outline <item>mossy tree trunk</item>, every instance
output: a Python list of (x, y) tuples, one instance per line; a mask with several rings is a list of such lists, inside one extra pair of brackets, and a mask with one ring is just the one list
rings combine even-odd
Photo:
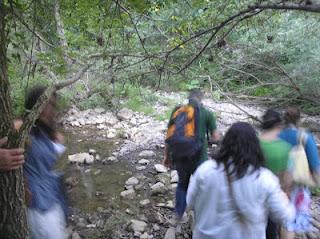
[[(28, 229), (26, 221), (26, 209), (24, 201), (24, 189), (22, 169), (5, 172), (0, 172), (0, 238), (6, 239), (7, 238), (23, 239), (28, 238)], [(2, 0), (0, 0), (0, 68), (1, 66), (0, 75), (0, 137), (9, 136), (9, 140), (8, 147), (16, 147), (20, 145), (18, 133), (13, 130), (13, 118), (12, 105), (10, 95), (10, 86), (8, 76), (7, 51), (8, 41), (7, 37), (8, 35), (6, 24), (6, 9)]]

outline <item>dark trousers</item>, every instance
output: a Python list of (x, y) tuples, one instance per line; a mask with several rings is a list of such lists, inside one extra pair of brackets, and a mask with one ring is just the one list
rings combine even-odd
[(179, 179), (176, 191), (176, 200), (175, 211), (179, 217), (182, 217), (184, 212), (185, 212), (186, 206), (186, 196), (190, 178), (193, 173), (194, 173), (196, 169), (202, 162), (197, 160), (186, 158), (181, 158), (183, 159), (178, 159), (174, 161), (175, 163), (175, 167), (178, 173)]
[(279, 239), (280, 237), (280, 228), (279, 224), (274, 222), (269, 218), (268, 221), (266, 233), (266, 239)]

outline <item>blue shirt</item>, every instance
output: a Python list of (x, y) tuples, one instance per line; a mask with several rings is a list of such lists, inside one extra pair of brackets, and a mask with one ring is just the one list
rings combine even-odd
[[(315, 171), (319, 171), (320, 169), (320, 164), (317, 146), (314, 138), (312, 134), (311, 133), (307, 133), (307, 138), (305, 144), (305, 151), (308, 159), (310, 170), (314, 172)], [(287, 142), (293, 146), (297, 145), (298, 143), (297, 137), (298, 131), (298, 129), (294, 127), (289, 127), (282, 130), (282, 131), (279, 135), (279, 137)]]
[(58, 154), (56, 152), (52, 142), (44, 132), (40, 132), (36, 135), (31, 135), (31, 146), (27, 149), (26, 156), (26, 161), (24, 165), (24, 174), (27, 179), (27, 184), (30, 191), (32, 195), (30, 208), (39, 209), (37, 210), (44, 211), (49, 210), (53, 205), (57, 203), (65, 209), (64, 198), (61, 188), (61, 175), (58, 175), (53, 169), (54, 166), (58, 158)]

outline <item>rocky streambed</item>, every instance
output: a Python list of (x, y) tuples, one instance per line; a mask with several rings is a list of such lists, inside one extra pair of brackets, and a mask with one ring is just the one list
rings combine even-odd
[[(175, 171), (169, 171), (162, 166), (164, 133), (166, 129), (166, 122), (157, 121), (151, 117), (125, 109), (120, 110), (117, 114), (100, 109), (81, 111), (74, 107), (70, 109), (62, 121), (67, 135), (66, 139), (68, 148), (64, 159), (58, 167), (65, 172), (66, 189), (70, 205), (70, 214), (68, 231), (71, 239), (88, 238), (139, 238), (143, 239), (160, 238), (191, 238), (190, 221), (176, 231), (171, 225), (173, 215), (174, 199), (174, 194), (178, 178)], [(263, 109), (241, 105), (241, 109), (230, 103), (218, 103), (211, 100), (205, 100), (204, 104), (215, 112), (217, 111), (219, 128), (224, 131), (234, 122), (238, 120), (250, 120), (244, 110), (252, 115), (260, 116)], [(299, 238), (319, 238), (320, 224), (320, 199), (314, 196), (313, 201), (314, 222), (314, 232), (302, 236)], [(165, 112), (167, 106), (160, 103), (155, 105), (156, 112)]]

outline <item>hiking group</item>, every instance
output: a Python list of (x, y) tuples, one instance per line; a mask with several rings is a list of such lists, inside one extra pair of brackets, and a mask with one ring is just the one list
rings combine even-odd
[[(190, 92), (188, 104), (179, 106), (173, 110), (168, 125), (164, 161), (164, 165), (177, 170), (179, 178), (176, 193), (175, 216), (171, 223), (175, 227), (187, 221), (189, 214), (185, 210), (193, 210), (192, 239), (235, 239), (294, 238), (295, 234), (312, 230), (310, 222), (310, 204), (311, 198), (309, 186), (319, 185), (320, 169), (317, 147), (313, 135), (298, 127), (300, 112), (294, 108), (288, 108), (283, 119), (276, 110), (267, 110), (263, 116), (261, 126), (262, 132), (259, 136), (250, 124), (242, 122), (233, 123), (223, 138), (218, 131), (214, 115), (201, 104), (203, 94), (198, 89)], [(26, 149), (25, 158), (23, 149), (6, 149), (7, 138), (0, 139), (0, 170), (8, 171), (16, 169), (23, 165), (25, 181), (28, 222), (32, 239), (63, 239), (67, 237), (66, 228), (67, 209), (60, 175), (54, 171), (55, 163), (64, 150), (63, 137), (55, 128), (55, 121), (57, 96), (54, 95), (39, 116), (30, 132), (30, 141)], [(26, 109), (31, 110), (45, 90), (45, 87), (35, 87), (28, 93), (25, 103)], [(208, 141), (219, 143), (219, 149), (209, 160), (208, 156)], [(22, 122), (15, 120), (15, 127), (18, 131)]]
[[(243, 122), (234, 123), (227, 131), (222, 140), (218, 132), (214, 115), (201, 104), (203, 95), (198, 89), (190, 92), (188, 104), (176, 107), (170, 117), (167, 132), (164, 165), (177, 170), (179, 178), (176, 194), (175, 215), (172, 226), (177, 227), (188, 220), (188, 215), (185, 210), (193, 210), (192, 238), (197, 239), (287, 239), (293, 239), (296, 233), (302, 233), (312, 231), (310, 210), (311, 198), (309, 186), (319, 185), (320, 179), (320, 164), (316, 142), (311, 134), (298, 127), (300, 116), (299, 110), (291, 107), (286, 110), (283, 120), (279, 112), (272, 109), (267, 110), (261, 120), (261, 132), (260, 136), (250, 124)], [(220, 146), (217, 152), (212, 155), (212, 159), (208, 159), (208, 141), (220, 142)]]

